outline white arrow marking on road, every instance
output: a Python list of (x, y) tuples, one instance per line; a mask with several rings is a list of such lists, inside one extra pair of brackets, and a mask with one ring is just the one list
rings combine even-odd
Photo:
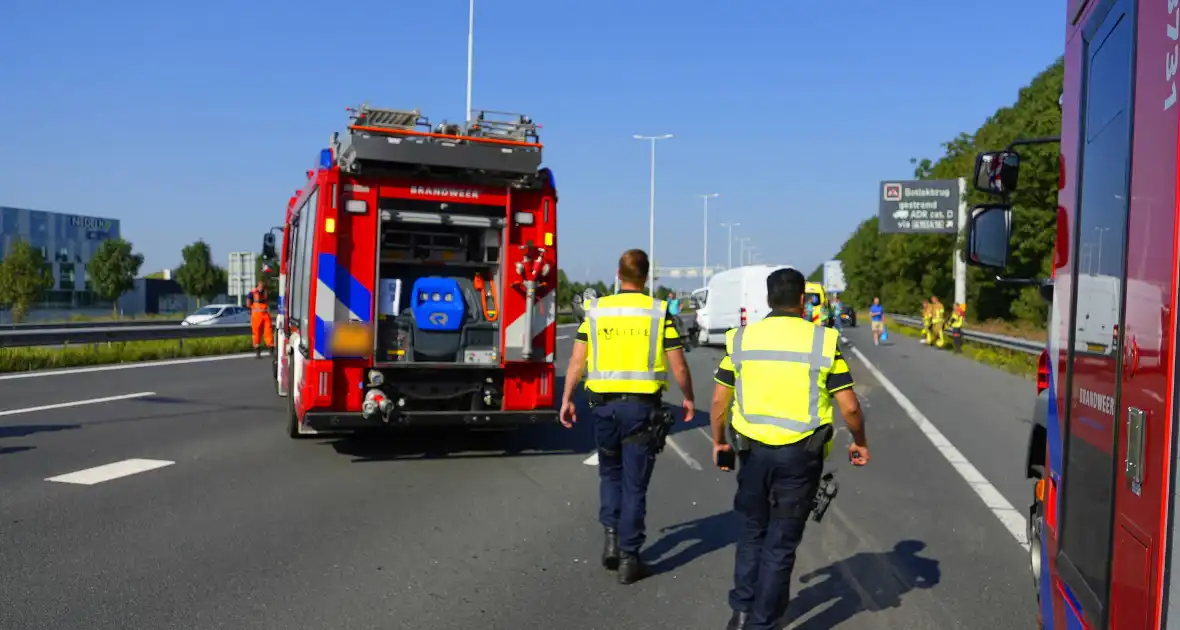
[(598, 453), (596, 452), (589, 457), (583, 461), (583, 464), (591, 466), (598, 466)]

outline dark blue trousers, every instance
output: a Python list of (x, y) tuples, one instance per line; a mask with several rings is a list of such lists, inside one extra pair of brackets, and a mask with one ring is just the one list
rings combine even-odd
[(595, 432), (598, 451), (600, 486), (600, 507), (599, 520), (602, 525), (616, 529), (618, 533), (620, 551), (637, 554), (645, 541), (646, 493), (654, 467), (655, 455), (651, 443), (637, 443), (624, 439), (647, 429), (649, 416), (654, 409), (649, 403), (629, 402), (608, 402), (590, 409), (595, 421)]
[(729, 595), (731, 609), (749, 614), (747, 630), (778, 630), (788, 606), (790, 582), (798, 549), (823, 470), (822, 454), (806, 452), (802, 443), (773, 448), (755, 442), (750, 450), (742, 453), (737, 477), (738, 485), (734, 506), (742, 520), (736, 551), (734, 586)]

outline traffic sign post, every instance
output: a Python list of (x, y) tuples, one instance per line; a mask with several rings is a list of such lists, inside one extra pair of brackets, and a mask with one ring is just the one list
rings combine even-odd
[(227, 292), (229, 296), (237, 298), (238, 306), (242, 305), (244, 299), (249, 293), (255, 283), (255, 254), (251, 252), (231, 252), (229, 256), (229, 264), (227, 272), (228, 280)]
[(843, 293), (846, 289), (846, 281), (844, 275), (841, 261), (837, 260), (826, 261), (823, 265), (823, 279), (822, 283), (826, 293)]
[[(949, 180), (892, 180), (879, 182), (879, 233), (928, 234), (960, 234), (965, 228), (967, 219), (966, 182), (964, 178)], [(966, 266), (962, 252), (956, 243), (952, 260), (955, 289), (954, 301), (961, 304), (966, 302)]]

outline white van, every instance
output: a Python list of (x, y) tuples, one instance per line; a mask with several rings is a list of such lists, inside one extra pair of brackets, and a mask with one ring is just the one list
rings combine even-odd
[(766, 278), (775, 270), (792, 267), (786, 265), (754, 265), (730, 269), (713, 275), (703, 296), (703, 302), (696, 312), (697, 324), (699, 330), (698, 345), (724, 345), (727, 331), (748, 322), (763, 319), (770, 311), (766, 297)]

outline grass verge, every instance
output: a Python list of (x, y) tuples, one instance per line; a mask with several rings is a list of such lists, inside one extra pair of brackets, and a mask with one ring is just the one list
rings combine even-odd
[(235, 336), (192, 339), (109, 343), (59, 348), (0, 348), (0, 372), (17, 372), (78, 367), (219, 355), (247, 352), (252, 349), (250, 336)]
[[(1031, 380), (1035, 380), (1038, 357), (1034, 355), (964, 340), (962, 347), (962, 354), (966, 357)], [(886, 318), (886, 325), (890, 334), (898, 333), (913, 338), (922, 338), (922, 333), (919, 329), (899, 324), (890, 318)], [(943, 349), (948, 352), (953, 350), (953, 345)]]

